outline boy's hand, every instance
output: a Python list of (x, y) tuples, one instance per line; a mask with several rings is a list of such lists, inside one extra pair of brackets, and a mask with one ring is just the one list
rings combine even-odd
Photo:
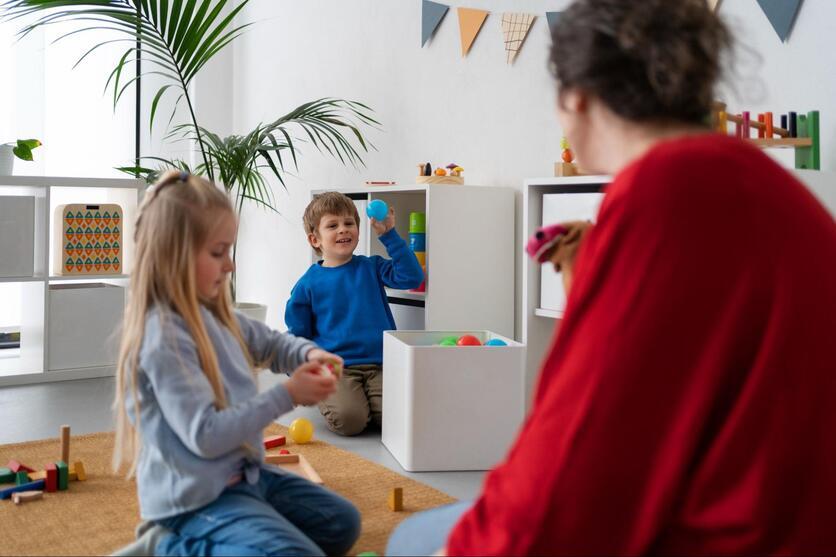
[(373, 218), (370, 221), (371, 226), (378, 235), (379, 236), (384, 234), (390, 230), (395, 227), (394, 209), (390, 205), (388, 214), (384, 221), (379, 221)]
[(336, 376), (328, 374), (324, 376), (321, 372), (322, 364), (318, 361), (312, 361), (301, 365), (295, 370), (288, 381), (284, 383), (285, 387), (290, 395), (294, 405), (302, 405), (306, 406), (315, 404), (329, 397), (336, 389)]
[(326, 366), (335, 376), (340, 377), (344, 364), (344, 360), (339, 356), (319, 348), (314, 348), (308, 352), (306, 358), (308, 362), (317, 362), (322, 366)]

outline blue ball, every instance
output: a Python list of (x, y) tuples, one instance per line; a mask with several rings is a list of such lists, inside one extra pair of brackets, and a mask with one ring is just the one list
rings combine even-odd
[(488, 340), (485, 344), (485, 346), (507, 346), (506, 342), (500, 339), (496, 338)]
[(366, 208), (366, 212), (367, 216), (374, 219), (378, 221), (382, 221), (386, 219), (389, 210), (387, 204), (383, 201), (378, 199), (374, 199), (368, 204)]

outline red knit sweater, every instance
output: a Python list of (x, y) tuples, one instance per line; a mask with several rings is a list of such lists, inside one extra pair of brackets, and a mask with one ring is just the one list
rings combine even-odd
[(622, 171), (609, 187), (597, 221), (581, 248), (565, 318), (541, 374), (532, 411), (504, 462), (488, 475), (480, 498), (454, 529), (447, 543), (450, 555), (641, 554), (836, 553), (836, 222), (803, 185), (758, 150), (735, 139), (706, 135), (664, 142)]

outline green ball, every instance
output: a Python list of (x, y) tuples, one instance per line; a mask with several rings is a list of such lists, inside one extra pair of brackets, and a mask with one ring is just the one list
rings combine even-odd
[(441, 346), (456, 346), (457, 344), (457, 339), (458, 338), (450, 336), (452, 337), (447, 337), (441, 340), (439, 344)]

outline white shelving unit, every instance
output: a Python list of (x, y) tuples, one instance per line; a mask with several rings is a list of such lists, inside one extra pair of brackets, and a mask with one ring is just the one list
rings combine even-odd
[[(514, 338), (514, 222), (515, 198), (513, 189), (500, 187), (425, 184), (421, 185), (370, 186), (337, 190), (356, 200), (361, 210), (360, 245), (356, 253), (387, 256), (362, 209), (368, 201), (379, 198), (395, 209), (396, 230), (408, 242), (409, 213), (417, 211), (426, 213), (426, 257), (427, 279), (425, 294), (388, 289), (388, 299), (399, 328), (435, 330), (490, 330), (510, 338)], [(334, 190), (316, 190), (312, 194)]]
[[(19, 288), (21, 308), (21, 345), (19, 349), (0, 349), (0, 387), (14, 385), (105, 376), (113, 374), (115, 370), (113, 365), (106, 366), (50, 370), (49, 360), (50, 284), (67, 284), (102, 283), (126, 287), (133, 261), (133, 226), (144, 187), (143, 180), (129, 179), (18, 176), (0, 176), (0, 196), (29, 196), (35, 198), (34, 253), (34, 272), (32, 276), (0, 277), (0, 285), (15, 285)], [(99, 204), (118, 203), (123, 209), (123, 268), (125, 275), (62, 276), (53, 266), (54, 252), (62, 248), (54, 240), (54, 215), (58, 206), (71, 203)], [(102, 338), (102, 343), (116, 343), (114, 338)]]
[[(522, 302), (523, 306), (522, 319), (522, 342), (527, 345), (526, 356), (526, 391), (530, 399), (536, 378), (563, 314), (562, 308), (541, 308), (542, 268), (522, 250)], [(573, 215), (573, 196), (600, 192), (612, 179), (607, 176), (575, 176), (568, 177), (534, 178), (525, 181), (523, 216), (523, 237), (526, 242), (543, 224), (554, 224), (550, 222), (543, 222), (544, 208), (544, 195), (557, 194), (566, 195), (566, 208), (560, 212), (567, 215), (574, 220), (587, 218), (587, 215)], [(558, 279), (549, 283), (546, 287), (555, 288), (562, 288)]]

